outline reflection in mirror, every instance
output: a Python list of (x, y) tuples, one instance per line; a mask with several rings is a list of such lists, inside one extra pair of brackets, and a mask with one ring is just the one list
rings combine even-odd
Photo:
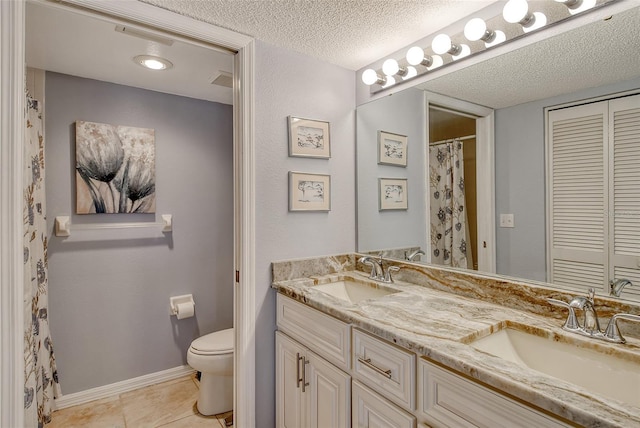
[(476, 182), (476, 118), (430, 104), (428, 111), (429, 137), (428, 161), (429, 215), (431, 246), (430, 261), (435, 264), (463, 268), (478, 269), (477, 259)]
[[(396, 254), (403, 258), (406, 250), (421, 248), (428, 254), (421, 261), (430, 261), (432, 240), (427, 211), (427, 171), (419, 165), (426, 154), (426, 142), (450, 137), (429, 137), (440, 125), (423, 123), (431, 113), (426, 106), (429, 93), (436, 93), (486, 106), (495, 110), (495, 152), (491, 157), (495, 162), (495, 203), (496, 273), (532, 280), (547, 281), (545, 174), (545, 108), (633, 90), (640, 89), (640, 59), (637, 54), (640, 49), (640, 7), (633, 5), (607, 19), (594, 22), (422, 84), (359, 106), (357, 110), (358, 226), (358, 251), (369, 252), (397, 249)], [(402, 212), (378, 213), (375, 192), (368, 191), (379, 176), (408, 178), (409, 210)], [(375, 155), (375, 132), (380, 129), (409, 136), (407, 169), (377, 165)], [(500, 214), (512, 214), (512, 227), (500, 226)], [(486, 167), (484, 159), (477, 158), (478, 174)], [(486, 213), (481, 211), (477, 213), (477, 221), (481, 222)], [(466, 136), (466, 132), (461, 129), (456, 136)], [(479, 250), (483, 250), (483, 240), (480, 240)], [(483, 186), (478, 186), (478, 192), (483, 192)]]

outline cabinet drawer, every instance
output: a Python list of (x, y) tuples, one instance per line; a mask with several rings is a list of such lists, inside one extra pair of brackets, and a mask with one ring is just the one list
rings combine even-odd
[(483, 386), (422, 359), (418, 362), (419, 378), (419, 412), (435, 427), (483, 427), (492, 428), (565, 427), (569, 426), (560, 421), (526, 406)]
[(392, 404), (356, 381), (352, 381), (352, 428), (414, 428), (416, 424), (416, 418), (403, 410)]
[(353, 332), (354, 348), (353, 363), (355, 376), (365, 384), (374, 389), (382, 395), (411, 411), (415, 409), (415, 354), (409, 352), (354, 328)]
[(345, 371), (350, 371), (350, 325), (329, 316), (278, 293), (277, 298), (277, 327), (307, 347)]

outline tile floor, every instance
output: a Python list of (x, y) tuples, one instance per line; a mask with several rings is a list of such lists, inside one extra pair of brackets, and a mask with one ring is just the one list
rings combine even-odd
[(225, 418), (230, 416), (231, 412), (219, 415), (207, 417), (199, 414), (196, 408), (196, 404), (198, 392), (198, 380), (192, 375), (84, 404), (55, 411), (52, 415), (51, 423), (47, 424), (45, 428), (71, 428), (75, 427), (92, 428), (189, 428), (194, 427), (225, 428)]

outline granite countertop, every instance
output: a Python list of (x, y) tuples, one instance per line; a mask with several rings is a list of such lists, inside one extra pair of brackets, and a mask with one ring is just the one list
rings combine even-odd
[[(372, 283), (363, 272), (352, 270), (338, 273), (294, 279), (274, 281), (273, 287), (283, 294), (434, 361), (574, 423), (588, 427), (640, 427), (640, 408), (626, 403), (602, 396), (576, 385), (477, 350), (468, 344), (474, 340), (506, 327), (514, 328), (558, 341), (573, 343), (640, 364), (640, 340), (627, 337), (628, 343), (624, 345), (606, 343), (566, 332), (561, 329), (562, 322), (557, 319), (407, 282), (397, 281), (393, 284)], [(368, 283), (381, 288), (388, 287), (400, 292), (352, 304), (319, 291), (314, 286), (345, 279)]]

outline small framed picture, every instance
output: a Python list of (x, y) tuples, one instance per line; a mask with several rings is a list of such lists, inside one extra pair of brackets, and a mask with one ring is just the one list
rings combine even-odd
[(378, 131), (378, 164), (406, 167), (407, 165), (407, 151), (408, 137), (403, 135), (396, 134), (383, 131)]
[(330, 177), (329, 175), (294, 172), (289, 171), (289, 211), (330, 211), (331, 188)]
[(305, 157), (330, 159), (330, 141), (329, 122), (299, 118), (298, 117), (288, 116), (289, 134), (289, 156), (296, 157)]
[(379, 178), (379, 211), (388, 210), (408, 210), (408, 204), (407, 179)]

